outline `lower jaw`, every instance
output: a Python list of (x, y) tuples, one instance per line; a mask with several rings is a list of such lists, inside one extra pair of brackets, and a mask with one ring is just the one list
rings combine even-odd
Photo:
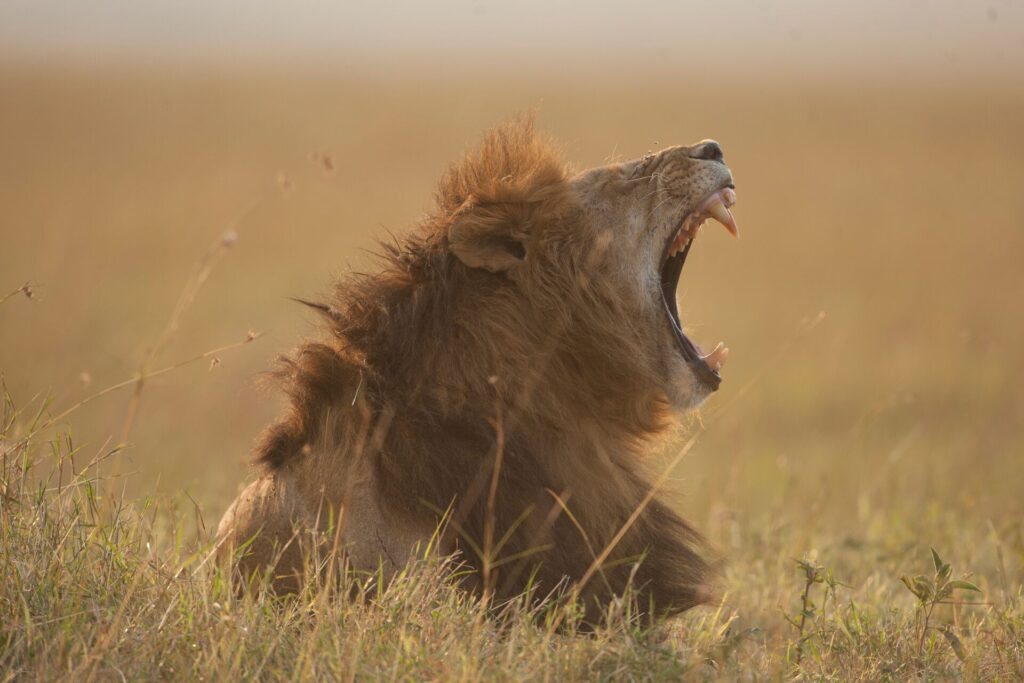
[(669, 332), (673, 338), (674, 345), (696, 380), (711, 392), (717, 391), (723, 378), (714, 370), (702, 359), (700, 349), (682, 332), (681, 322), (677, 323), (677, 319), (667, 301), (663, 299), (664, 312), (668, 320)]
[[(676, 334), (676, 330), (669, 330), (673, 335), (676, 346), (688, 368), (698, 382), (710, 392), (714, 392), (720, 387), (722, 379), (718, 372), (709, 367), (700, 357), (700, 350), (682, 333)], [(670, 320), (670, 325), (674, 326), (675, 322)]]
[(675, 297), (679, 279), (682, 269), (693, 243), (692, 238), (678, 255), (666, 257), (661, 268), (661, 297), (664, 311), (674, 343), (694, 378), (710, 392), (716, 391), (720, 386), (722, 379), (718, 372), (711, 367), (702, 359), (700, 350), (683, 332)]
[(701, 383), (711, 392), (717, 391), (721, 384), (722, 378), (718, 373), (711, 369), (704, 363), (700, 361), (696, 363), (688, 363), (688, 366)]
[(699, 379), (695, 379), (691, 369), (688, 364), (685, 369), (679, 368), (688, 376), (672, 384), (667, 393), (668, 404), (673, 411), (683, 413), (697, 408), (713, 394), (715, 390)]

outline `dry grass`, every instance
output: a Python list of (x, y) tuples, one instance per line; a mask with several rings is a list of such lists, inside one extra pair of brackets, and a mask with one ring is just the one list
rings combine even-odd
[[(781, 678), (903, 680), (916, 676), (1014, 680), (1024, 676), (1024, 477), (1023, 318), (1015, 311), (1024, 292), (1022, 172), (1024, 99), (979, 87), (940, 91), (789, 84), (753, 87), (570, 84), (548, 81), (407, 83), (360, 80), (65, 74), (0, 69), (0, 300), (0, 368), (12, 397), (4, 416), (0, 668), (8, 678), (379, 678)], [(330, 272), (366, 264), (373, 238), (415, 220), (443, 166), (493, 121), (541, 102), (540, 124), (565, 141), (569, 156), (585, 166), (707, 136), (721, 140), (738, 181), (741, 242), (708, 234), (684, 276), (684, 317), (703, 341), (727, 340), (733, 352), (723, 388), (703, 412), (696, 443), (677, 472), (680, 506), (726, 557), (722, 604), (650, 630), (631, 622), (627, 601), (595, 636), (553, 635), (516, 605), (498, 622), (440, 580), (440, 567), (425, 562), (390, 590), (345, 603), (311, 593), (289, 604), (233, 599), (204, 560), (209, 530), (244, 478), (247, 446), (277, 405), (252, 389), (250, 380), (309, 327), (287, 297), (323, 290)], [(899, 577), (934, 574), (929, 545), (983, 591), (952, 596), (985, 604), (921, 607)], [(154, 372), (247, 337), (248, 330), (267, 331), (266, 338), (154, 377)], [(214, 239), (220, 247), (190, 275), (188, 270)], [(125, 388), (74, 407), (127, 378)], [(140, 367), (150, 378), (132, 398)]]

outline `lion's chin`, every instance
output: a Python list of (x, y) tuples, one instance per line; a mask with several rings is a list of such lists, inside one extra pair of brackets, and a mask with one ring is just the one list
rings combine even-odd
[(670, 375), (670, 380), (666, 393), (667, 402), (673, 411), (682, 413), (696, 409), (708, 399), (715, 390), (704, 381), (696, 376), (692, 371), (689, 365), (679, 360), (674, 365), (673, 371)]

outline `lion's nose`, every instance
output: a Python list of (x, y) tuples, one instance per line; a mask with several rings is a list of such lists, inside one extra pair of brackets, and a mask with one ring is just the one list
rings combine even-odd
[(724, 158), (723, 150), (718, 142), (714, 140), (705, 140), (690, 148), (687, 155), (692, 158), (707, 160), (712, 161), (723, 162)]

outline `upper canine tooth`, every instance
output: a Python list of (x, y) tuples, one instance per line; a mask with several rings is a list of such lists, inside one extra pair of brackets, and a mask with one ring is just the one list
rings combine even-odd
[(738, 237), (738, 229), (734, 218), (728, 208), (720, 201), (716, 199), (707, 209), (711, 216), (725, 227), (734, 237)]

